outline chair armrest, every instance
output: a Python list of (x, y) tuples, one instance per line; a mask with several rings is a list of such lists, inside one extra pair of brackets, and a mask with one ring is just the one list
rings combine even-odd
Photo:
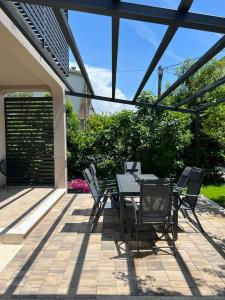
[(185, 189), (185, 187), (181, 187), (173, 186), (173, 189), (179, 191), (181, 191)]
[(199, 195), (187, 194), (183, 194), (184, 198), (187, 197), (199, 197)]
[(106, 192), (108, 191), (104, 192), (102, 196), (107, 196), (118, 195), (118, 192)]
[(98, 180), (99, 184), (105, 184), (110, 183), (108, 184), (115, 183), (116, 185), (117, 181), (115, 180)]

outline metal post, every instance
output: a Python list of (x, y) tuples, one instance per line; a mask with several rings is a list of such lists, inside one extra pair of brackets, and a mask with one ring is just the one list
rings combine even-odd
[(158, 69), (158, 97), (162, 96), (161, 95), (162, 85), (163, 69), (162, 66), (159, 66)]
[(195, 160), (196, 166), (199, 166), (200, 164), (200, 142), (201, 126), (201, 120), (200, 111), (198, 110), (196, 111), (195, 124)]

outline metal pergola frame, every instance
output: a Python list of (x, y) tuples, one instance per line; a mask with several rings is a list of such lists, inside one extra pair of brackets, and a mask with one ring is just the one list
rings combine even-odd
[[(182, 108), (180, 107), (191, 102), (206, 93), (225, 83), (225, 76), (215, 82), (203, 88), (196, 93), (171, 106), (165, 105), (161, 103), (167, 96), (187, 80), (216, 55), (225, 48), (225, 18), (197, 13), (188, 12), (194, 0), (181, 0), (177, 10), (156, 7), (145, 5), (122, 2), (119, 0), (17, 0), (17, 2), (23, 2), (28, 4), (41, 5), (51, 7), (59, 23), (63, 33), (78, 65), (88, 88), (90, 94), (77, 93), (55, 66), (49, 63), (54, 70), (67, 86), (68, 90), (65, 94), (69, 95), (93, 99), (103, 101), (155, 108), (186, 113), (193, 113), (199, 116), (199, 113), (209, 107), (225, 102), (225, 97), (213, 102), (200, 105), (192, 109)], [(116, 91), (116, 81), (118, 52), (120, 21), (121, 18), (125, 19), (142, 21), (151, 23), (155, 23), (168, 26), (167, 30), (163, 37), (161, 42), (152, 59), (133, 99), (131, 100), (118, 99), (115, 97)], [(112, 23), (112, 97), (107, 97), (95, 95), (93, 88), (71, 29), (65, 16), (64, 10), (70, 10), (107, 16), (111, 17)], [(144, 87), (170, 43), (179, 28), (186, 28), (218, 33), (224, 35), (204, 54), (153, 103), (147, 103), (141, 102), (138, 98)], [(17, 22), (17, 24), (23, 31), (27, 35), (26, 31), (17, 16), (10, 16), (9, 6), (13, 0), (0, 0), (0, 4), (6, 13)], [(38, 49), (38, 44), (34, 46)]]

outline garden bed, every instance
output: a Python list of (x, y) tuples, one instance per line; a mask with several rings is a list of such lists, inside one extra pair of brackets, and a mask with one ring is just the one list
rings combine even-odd
[(69, 183), (68, 181), (68, 193), (74, 193), (72, 194), (81, 193), (89, 193), (89, 188), (87, 182), (85, 180), (78, 178), (73, 180), (72, 179)]

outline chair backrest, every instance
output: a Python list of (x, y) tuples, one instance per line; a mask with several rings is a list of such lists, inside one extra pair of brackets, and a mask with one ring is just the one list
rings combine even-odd
[(101, 197), (95, 185), (93, 176), (92, 175), (88, 169), (87, 168), (82, 172), (85, 179), (88, 185), (95, 203), (98, 203), (100, 198), (101, 198)]
[(204, 170), (196, 167), (193, 167), (191, 171), (188, 183), (187, 194), (198, 195), (200, 194), (200, 192), (204, 177)]
[(194, 195), (196, 195), (196, 197), (187, 197), (187, 199), (190, 205), (194, 208), (195, 208), (200, 192), (204, 177), (204, 170), (196, 167), (193, 167), (191, 171), (187, 187), (187, 194)]
[(125, 168), (125, 173), (134, 174), (134, 173), (139, 174), (141, 174), (141, 163), (139, 162), (131, 162), (126, 161), (124, 164)]
[(140, 207), (140, 222), (144, 222), (145, 216), (150, 221), (154, 222), (154, 220), (158, 219), (165, 220), (171, 213), (172, 203), (173, 183), (172, 179), (164, 178), (165, 179), (149, 180), (142, 180), (141, 183)]
[(184, 188), (187, 184), (189, 179), (192, 168), (187, 166), (183, 171), (176, 185), (176, 187), (180, 188)]
[(92, 175), (96, 176), (97, 172), (96, 171), (95, 165), (92, 163), (91, 165), (90, 163), (89, 169)]
[(97, 177), (97, 174), (96, 169), (94, 164), (93, 163), (89, 166), (89, 170), (93, 178), (95, 186), (99, 193), (100, 193), (101, 189), (100, 189)]

